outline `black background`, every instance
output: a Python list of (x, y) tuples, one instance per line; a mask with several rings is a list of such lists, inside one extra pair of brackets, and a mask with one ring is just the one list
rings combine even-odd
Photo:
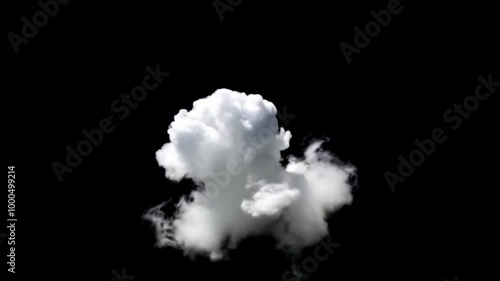
[[(370, 11), (386, 8), (388, 1), (257, 1), (245, 0), (220, 21), (211, 1), (139, 1), (93, 2), (72, 0), (16, 54), (5, 35), (4, 107), (6, 111), (5, 149), (8, 165), (16, 165), (17, 182), (16, 279), (21, 280), (112, 280), (112, 268), (120, 272), (122, 267), (137, 280), (238, 280), (242, 279), (279, 280), (290, 265), (269, 239), (250, 239), (230, 256), (230, 261), (211, 263), (206, 258), (190, 259), (177, 250), (155, 248), (154, 232), (141, 217), (148, 208), (186, 193), (186, 186), (169, 183), (153, 155), (168, 139), (167, 128), (178, 110), (191, 108), (192, 102), (223, 87), (242, 92), (260, 94), (281, 110), (285, 107), (297, 117), (284, 127), (292, 132), (292, 153), (299, 153), (303, 140), (311, 133), (327, 135), (331, 140), (326, 147), (358, 168), (359, 189), (355, 192), (354, 203), (329, 218), (331, 238), (342, 246), (310, 276), (309, 280), (445, 280), (459, 276), (459, 280), (484, 280), (493, 268), (492, 246), (496, 201), (493, 192), (498, 186), (497, 174), (498, 90), (454, 132), (441, 118), (446, 110), (474, 93), (478, 76), (493, 73), (493, 79), (498, 81), (498, 16), (492, 4), (458, 2), (439, 4), (432, 1), (401, 1), (403, 9), (348, 65), (338, 45), (343, 41), (353, 45), (354, 26), (362, 27), (372, 19)], [(110, 103), (142, 82), (146, 65), (156, 66), (171, 73), (125, 120), (115, 122), (116, 129), (59, 184), (51, 165), (53, 161), (64, 162), (66, 144), (74, 147), (83, 137), (80, 130), (97, 128), (100, 120), (110, 115)], [(449, 138), (392, 194), (383, 176), (385, 170), (396, 171), (400, 154), (406, 157), (415, 148), (414, 139), (428, 138), (435, 127), (444, 127)], [(23, 15), (29, 18), (40, 9), (35, 1), (3, 1), (6, 32), (20, 33)], [(5, 260), (6, 243), (2, 241), (2, 255)]]

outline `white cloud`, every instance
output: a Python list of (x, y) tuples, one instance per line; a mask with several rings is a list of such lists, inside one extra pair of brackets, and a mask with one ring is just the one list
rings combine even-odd
[(235, 249), (242, 239), (255, 235), (271, 235), (276, 239), (278, 247), (296, 251), (315, 243), (328, 233), (326, 218), (328, 214), (352, 202), (351, 187), (348, 182), (348, 177), (356, 171), (354, 167), (340, 164), (332, 155), (320, 150), (320, 142), (312, 143), (305, 152), (304, 159), (291, 159), (285, 168), (280, 163), (281, 151), (289, 147), (291, 133), (278, 126), (275, 106), (258, 95), (249, 95), (221, 88), (208, 97), (194, 102), (191, 111), (181, 110), (175, 117), (168, 130), (170, 140), (156, 154), (157, 162), (166, 170), (166, 177), (173, 181), (188, 177), (199, 186), (177, 204), (177, 212), (171, 217), (166, 218), (160, 210), (161, 206), (152, 209), (146, 217), (155, 224), (159, 245), (180, 248), (188, 254), (199, 254), (208, 256), (214, 260), (222, 258), (228, 249)]

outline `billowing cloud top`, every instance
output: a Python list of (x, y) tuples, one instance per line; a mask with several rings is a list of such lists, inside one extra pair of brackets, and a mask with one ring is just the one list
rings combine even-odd
[(275, 106), (258, 95), (248, 95), (226, 89), (220, 89), (206, 98), (195, 101), (191, 110), (181, 110), (175, 117), (168, 130), (170, 141), (155, 153), (159, 165), (165, 168), (167, 178), (175, 182), (185, 178), (193, 180), (199, 187), (177, 203), (177, 212), (171, 217), (165, 217), (161, 210), (161, 205), (152, 209), (146, 216), (156, 228), (159, 245), (181, 248), (188, 254), (209, 255), (214, 261), (224, 256), (227, 250), (236, 248), (241, 239), (256, 235), (271, 235), (276, 239), (278, 248), (296, 251), (315, 243), (329, 232), (325, 219), (327, 215), (344, 205), (352, 202), (351, 187), (347, 179), (355, 171), (354, 167), (340, 164), (333, 156), (320, 150), (320, 142), (313, 143), (306, 149), (304, 159), (291, 158), (285, 168), (280, 163), (281, 151), (289, 147), (291, 133), (278, 126)]

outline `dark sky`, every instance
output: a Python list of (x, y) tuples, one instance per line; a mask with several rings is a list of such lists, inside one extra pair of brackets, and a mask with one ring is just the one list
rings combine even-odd
[[(309, 276), (308, 280), (453, 280), (477, 280), (489, 278), (494, 262), (488, 257), (495, 220), (498, 155), (498, 88), (465, 117), (446, 121), (443, 114), (475, 93), (479, 76), (500, 81), (498, 50), (498, 16), (492, 4), (457, 2), (440, 5), (432, 1), (400, 1), (400, 12), (391, 16), (391, 21), (347, 62), (339, 45), (343, 42), (355, 46), (355, 27), (362, 29), (374, 18), (369, 11), (387, 9), (389, 1), (219, 1), (238, 4), (219, 18), (212, 1), (69, 1), (32, 36), (15, 48), (9, 40), (9, 31), (23, 37), (23, 16), (32, 21), (34, 14), (42, 9), (36, 1), (3, 1), (4, 35), (4, 106), (6, 113), (5, 149), (8, 165), (16, 165), (16, 204), (18, 221), (16, 231), (16, 274), (12, 280), (111, 280), (123, 268), (138, 281), (179, 280), (282, 280), (282, 274), (291, 267), (287, 258), (275, 249), (272, 239), (247, 239), (228, 261), (213, 264), (203, 257), (193, 261), (177, 250), (155, 248), (154, 232), (141, 217), (152, 205), (186, 194), (190, 185), (169, 183), (155, 159), (155, 151), (168, 141), (167, 127), (181, 108), (191, 109), (192, 102), (222, 88), (260, 95), (297, 117), (283, 126), (293, 134), (291, 154), (297, 154), (309, 134), (329, 136), (328, 150), (358, 167), (358, 184), (352, 205), (343, 208), (328, 219), (332, 241), (342, 245)], [(405, 158), (417, 148), (413, 140), (431, 138), (434, 128), (442, 128), (448, 138), (402, 183), (392, 192), (383, 174), (387, 171), (397, 174), (399, 154)], [(59, 182), (51, 164), (65, 161), (67, 145), (73, 148), (85, 137), (81, 131), (99, 128), (101, 120), (114, 114), (113, 131), (104, 135), (101, 143)], [(110, 108), (116, 99), (142, 82), (147, 66), (171, 73), (121, 120)], [(8, 249), (1, 239), (2, 258)]]

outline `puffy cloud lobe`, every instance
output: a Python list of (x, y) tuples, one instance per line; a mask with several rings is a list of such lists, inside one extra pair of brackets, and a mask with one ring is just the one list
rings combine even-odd
[(168, 130), (170, 140), (156, 154), (157, 162), (165, 169), (167, 178), (175, 182), (185, 178), (193, 180), (199, 187), (177, 203), (177, 212), (171, 217), (165, 218), (160, 205), (154, 208), (145, 216), (155, 225), (159, 245), (181, 248), (188, 254), (202, 254), (216, 260), (224, 256), (226, 249), (235, 249), (242, 239), (255, 235), (271, 235), (276, 239), (278, 247), (296, 251), (317, 242), (328, 233), (326, 218), (328, 214), (352, 202), (351, 188), (347, 178), (356, 171), (354, 167), (340, 163), (334, 157), (320, 149), (321, 142), (312, 143), (306, 150), (304, 159), (291, 158), (286, 168), (280, 164), (281, 152), (289, 147), (291, 133), (278, 126), (275, 106), (258, 95), (248, 95), (226, 89), (220, 89), (206, 98), (195, 101), (191, 110), (181, 110), (175, 117)]
[(287, 184), (267, 184), (263, 183), (253, 196), (251, 200), (244, 199), (241, 205), (241, 207), (245, 212), (250, 214), (255, 217), (264, 216), (274, 216), (281, 213), (284, 208), (289, 206), (300, 195), (300, 191), (294, 188), (290, 188)]

